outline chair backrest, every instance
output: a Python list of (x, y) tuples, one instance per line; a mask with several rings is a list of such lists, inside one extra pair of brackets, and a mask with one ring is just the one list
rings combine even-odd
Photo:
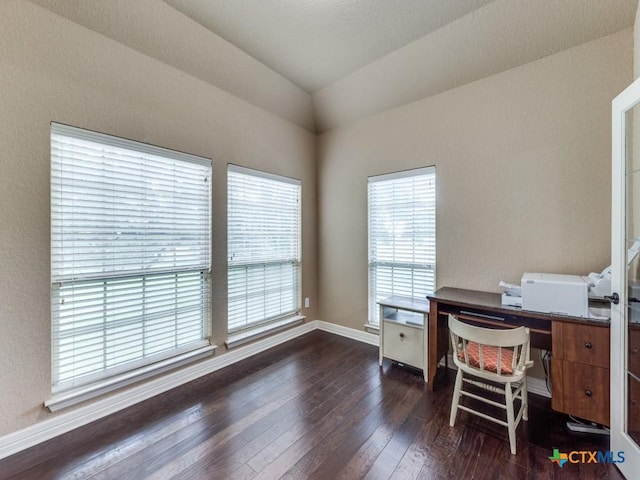
[(454, 361), (459, 367), (463, 366), (470, 370), (474, 370), (492, 375), (513, 377), (522, 375), (531, 364), (529, 360), (530, 352), (529, 338), (530, 333), (528, 328), (523, 327), (504, 329), (495, 329), (479, 327), (460, 322), (454, 315), (449, 315), (449, 326), (452, 344), (454, 349)]

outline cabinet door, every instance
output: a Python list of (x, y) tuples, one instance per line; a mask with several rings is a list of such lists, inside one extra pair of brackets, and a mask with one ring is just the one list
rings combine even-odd
[(423, 341), (423, 330), (398, 323), (386, 321), (384, 324), (384, 356), (402, 363), (422, 369), (424, 354), (423, 350), (424, 346)]

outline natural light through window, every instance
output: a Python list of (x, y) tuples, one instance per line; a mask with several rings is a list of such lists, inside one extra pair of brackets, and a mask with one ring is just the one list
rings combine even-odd
[(210, 160), (68, 126), (52, 124), (51, 139), (51, 255), (53, 392), (58, 392), (107, 378), (208, 346), (210, 290), (211, 208), (211, 164)]
[(377, 302), (391, 295), (398, 295), (424, 299), (427, 294), (433, 292), (435, 285), (435, 166), (370, 177), (368, 181), (369, 297), (369, 323), (375, 325), (379, 324), (379, 310)]
[(228, 172), (228, 329), (230, 333), (283, 319), (297, 314), (300, 308), (301, 214), (301, 181), (236, 166), (230, 164)]

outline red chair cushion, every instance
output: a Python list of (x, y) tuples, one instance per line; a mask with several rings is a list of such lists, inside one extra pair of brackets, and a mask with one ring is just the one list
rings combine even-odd
[[(498, 363), (498, 347), (486, 345), (482, 345), (482, 349), (484, 364), (484, 370), (497, 373)], [(509, 348), (502, 348), (501, 351), (502, 356), (501, 361), (501, 374), (505, 374), (509, 375), (513, 374), (512, 362), (513, 360), (513, 350)], [(467, 353), (469, 360), (469, 365), (480, 368), (480, 358), (479, 345), (475, 342), (469, 341), (467, 344)], [(465, 362), (464, 350), (458, 353), (458, 358), (463, 362)]]

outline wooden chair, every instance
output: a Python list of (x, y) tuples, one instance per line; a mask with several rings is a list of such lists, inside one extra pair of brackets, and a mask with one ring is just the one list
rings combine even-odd
[[(524, 327), (509, 329), (493, 329), (477, 327), (460, 322), (454, 315), (450, 315), (448, 321), (453, 349), (453, 360), (458, 368), (450, 415), (450, 425), (454, 427), (458, 408), (504, 426), (508, 428), (511, 453), (516, 455), (516, 429), (521, 419), (527, 420), (528, 410), (526, 369), (533, 365), (530, 356), (529, 329)], [(496, 407), (506, 410), (506, 421), (472, 409), (459, 403), (462, 395), (470, 397)], [(505, 395), (505, 403), (503, 404), (462, 389), (463, 381), (489, 391)], [(517, 398), (521, 400), (521, 405), (517, 415), (514, 415), (514, 402)], [(505, 388), (484, 382), (486, 381), (502, 384)], [(464, 377), (469, 374), (472, 378)]]

